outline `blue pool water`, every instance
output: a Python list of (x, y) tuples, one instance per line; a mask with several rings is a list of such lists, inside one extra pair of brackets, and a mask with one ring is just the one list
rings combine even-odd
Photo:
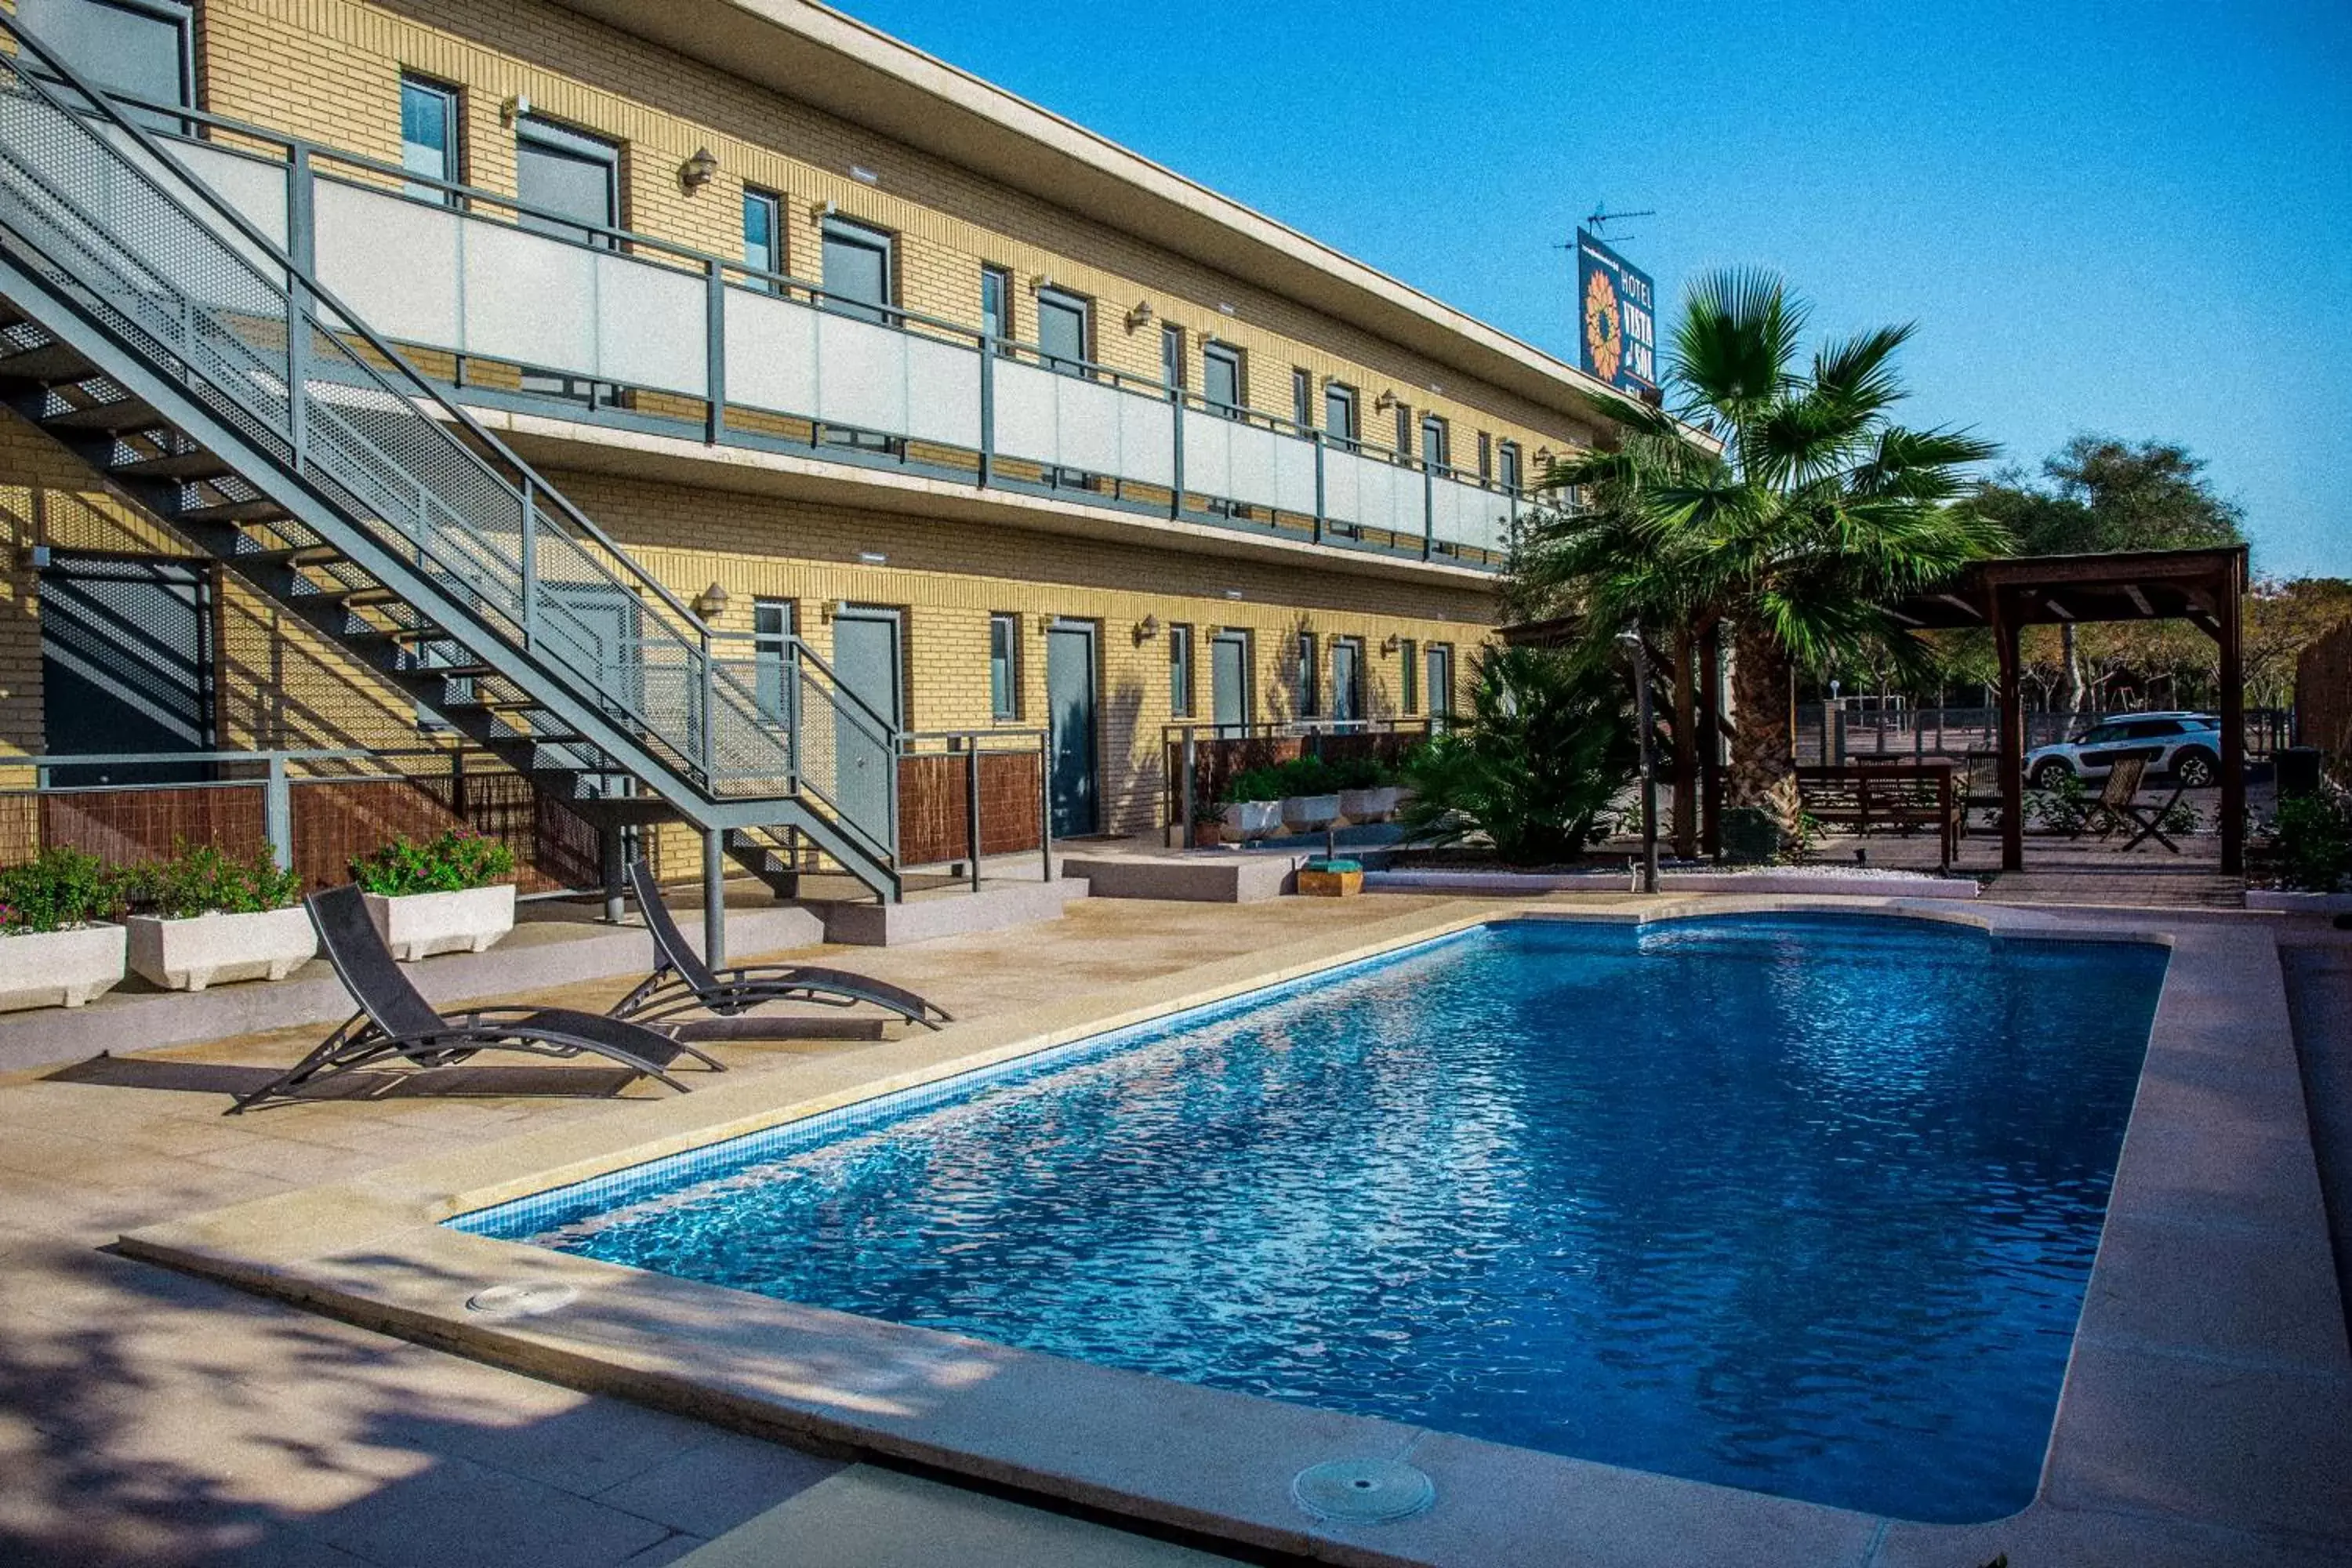
[(1913, 1520), (1987, 1521), (2025, 1506), (2034, 1489), (2166, 960), (2158, 947), (1997, 941), (1965, 926), (1786, 915), (1627, 928), (1517, 921), (1076, 1047), (981, 1080), (826, 1118), (458, 1221), (467, 1227), (687, 1278), (1224, 1388)]

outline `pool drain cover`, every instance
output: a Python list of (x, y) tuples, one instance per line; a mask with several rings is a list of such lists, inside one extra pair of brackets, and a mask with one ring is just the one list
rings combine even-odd
[(580, 1292), (572, 1286), (556, 1283), (506, 1284), (487, 1288), (469, 1298), (465, 1305), (470, 1312), (491, 1319), (501, 1320), (537, 1316), (556, 1310), (573, 1302)]
[(1324, 1520), (1354, 1523), (1381, 1523), (1411, 1516), (1428, 1508), (1434, 1500), (1434, 1484), (1425, 1473), (1403, 1461), (1386, 1459), (1337, 1460), (1310, 1467), (1294, 1478), (1293, 1499), (1307, 1512)]

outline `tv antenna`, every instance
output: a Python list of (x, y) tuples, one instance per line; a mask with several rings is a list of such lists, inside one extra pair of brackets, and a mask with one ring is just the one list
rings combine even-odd
[(1656, 209), (1611, 212), (1605, 209), (1605, 204), (1597, 203), (1593, 211), (1582, 221), (1599, 237), (1614, 241), (1629, 240), (1639, 237), (1628, 234), (1610, 234), (1607, 226), (1613, 223), (1637, 218), (1657, 216)]

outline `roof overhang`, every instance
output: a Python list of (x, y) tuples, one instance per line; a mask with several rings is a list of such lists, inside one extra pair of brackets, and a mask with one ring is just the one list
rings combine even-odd
[(1917, 629), (1988, 627), (1996, 617), (2013, 626), (2180, 618), (2211, 630), (2221, 619), (2223, 605), (2242, 594), (2247, 581), (2248, 547), (2237, 545), (2214, 548), (2005, 558), (1978, 562), (1936, 590), (1911, 595), (1893, 607), (1899, 619)]
[(555, 0), (566, 8), (1171, 250), (1239, 280), (1299, 302), (1547, 409), (1591, 423), (1629, 398), (1580, 370), (1068, 121), (826, 6), (799, 0)]

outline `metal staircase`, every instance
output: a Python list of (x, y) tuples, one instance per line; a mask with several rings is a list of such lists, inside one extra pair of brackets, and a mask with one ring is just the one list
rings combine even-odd
[(511, 451), (435, 387), (202, 180), (3, 16), (14, 56), (0, 56), (0, 394), (207, 551), (438, 717), (601, 826), (682, 819), (780, 885), (823, 857), (891, 902), (902, 896), (894, 795), (898, 734), (798, 640), (730, 637), (710, 627)]

